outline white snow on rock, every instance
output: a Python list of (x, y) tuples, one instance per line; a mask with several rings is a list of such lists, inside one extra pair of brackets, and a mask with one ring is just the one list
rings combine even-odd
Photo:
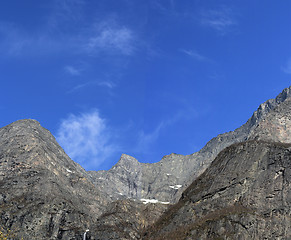
[(72, 171), (68, 169), (66, 169), (67, 172), (72, 173)]
[(175, 185), (173, 186), (169, 186), (169, 187), (177, 190), (178, 189), (182, 187), (182, 185)]
[(143, 203), (144, 204), (153, 203), (168, 204), (171, 202), (164, 202), (154, 199), (140, 199)]

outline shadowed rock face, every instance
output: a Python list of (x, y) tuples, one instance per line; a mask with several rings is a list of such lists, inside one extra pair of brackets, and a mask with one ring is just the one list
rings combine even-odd
[(165, 156), (159, 163), (148, 164), (140, 163), (134, 158), (127, 155), (122, 155), (120, 160), (113, 168), (108, 171), (89, 172), (96, 185), (105, 184), (113, 200), (119, 199), (130, 198), (140, 199), (144, 198), (149, 199), (156, 199), (160, 201), (174, 203), (178, 201), (182, 193), (210, 164), (221, 150), (235, 143), (242, 142), (251, 139), (264, 139), (270, 141), (287, 142), (291, 142), (291, 122), (290, 118), (291, 108), (291, 87), (283, 90), (275, 99), (271, 99), (260, 105), (256, 112), (253, 115), (244, 125), (234, 131), (221, 134), (209, 141), (200, 151), (190, 155), (185, 155), (172, 154)]
[(232, 145), (221, 152), (205, 172), (189, 186), (178, 203), (167, 211), (155, 225), (146, 232), (145, 239), (250, 239), (291, 239), (291, 233), (290, 219), (291, 215), (291, 144), (271, 143), (259, 141), (248, 141), (248, 142)]

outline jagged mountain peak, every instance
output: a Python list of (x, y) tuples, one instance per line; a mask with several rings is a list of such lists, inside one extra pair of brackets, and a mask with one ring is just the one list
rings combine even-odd
[[(104, 228), (109, 229), (106, 234), (112, 239), (121, 239), (120, 237), (112, 238), (112, 227), (116, 226), (116, 216), (126, 225), (129, 220), (132, 227), (136, 225), (135, 218), (128, 218), (128, 212), (125, 205), (130, 205), (140, 217), (139, 219), (143, 219), (142, 213), (144, 204), (151, 204), (150, 211), (158, 211), (159, 215), (169, 204), (178, 202), (183, 192), (185, 197), (193, 198), (189, 191), (193, 186), (193, 181), (210, 172), (209, 177), (212, 182), (207, 179), (199, 188), (205, 188), (217, 184), (219, 192), (213, 200), (221, 198), (220, 193), (224, 194), (224, 186), (220, 187), (219, 183), (224, 183), (227, 172), (218, 173), (222, 168), (218, 172), (214, 169), (205, 171), (216, 157), (228, 165), (235, 161), (233, 174), (247, 173), (241, 166), (245, 165), (244, 160), (254, 164), (248, 170), (257, 166), (255, 160), (259, 159), (263, 160), (271, 155), (279, 159), (289, 157), (290, 145), (286, 146), (281, 143), (291, 142), (291, 93), (291, 87), (285, 89), (275, 98), (267, 101), (259, 106), (247, 123), (235, 130), (217, 136), (207, 143), (205, 147), (198, 152), (186, 156), (174, 153), (164, 156), (161, 161), (152, 164), (139, 162), (136, 158), (123, 153), (118, 161), (109, 171), (87, 172), (68, 157), (48, 130), (42, 127), (37, 120), (29, 119), (20, 120), (0, 129), (0, 207), (0, 224), (20, 229), (28, 229), (24, 235), (24, 239), (38, 239), (35, 233), (43, 232), (42, 239), (80, 239), (84, 227), (99, 225), (98, 234), (103, 234)], [(285, 171), (280, 168), (278, 160), (273, 178), (279, 180)], [(126, 214), (121, 211), (115, 212), (115, 204), (126, 210)], [(202, 194), (201, 204), (212, 195)], [(245, 187), (244, 182), (238, 181), (239, 187)], [(232, 177), (227, 179), (225, 183), (236, 180)], [(230, 210), (237, 209), (240, 205), (231, 206)], [(39, 223), (34, 222), (34, 218), (41, 219)], [(113, 207), (107, 204), (115, 200)], [(140, 239), (131, 236), (125, 239)], [(252, 154), (252, 150), (256, 150), (257, 154)], [(244, 157), (256, 157), (250, 160)], [(250, 176), (256, 179), (256, 173)], [(274, 198), (273, 192), (268, 198)], [(118, 231), (123, 232), (123, 225)], [(133, 230), (137, 235), (139, 230)], [(229, 163), (223, 159), (230, 159)], [(190, 209), (187, 213), (193, 214)], [(234, 149), (235, 154), (229, 150)], [(220, 180), (215, 184), (216, 178)], [(137, 224), (143, 224), (143, 220)], [(225, 203), (222, 198), (221, 204)], [(205, 206), (201, 205), (202, 211)], [(282, 156), (281, 151), (285, 152)]]
[(285, 101), (287, 98), (291, 97), (291, 86), (288, 87), (282, 90), (282, 92), (275, 98), (276, 102), (279, 102), (277, 103)]
[(283, 102), (287, 99), (291, 97), (291, 85), (290, 87), (283, 89), (283, 91), (279, 94), (278, 94), (276, 98), (270, 99), (261, 104), (260, 105), (257, 110), (253, 113), (252, 117), (250, 118), (246, 124), (247, 125), (251, 128), (252, 127), (256, 125), (260, 120), (266, 116), (270, 111)]
[(128, 170), (136, 168), (138, 166), (143, 165), (137, 159), (131, 156), (126, 154), (122, 154), (119, 160), (111, 169), (113, 172), (115, 168), (116, 169), (121, 168), (128, 169)]

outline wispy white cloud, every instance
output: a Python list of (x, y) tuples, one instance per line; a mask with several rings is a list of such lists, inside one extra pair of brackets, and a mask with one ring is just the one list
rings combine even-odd
[(76, 24), (77, 26), (81, 21), (82, 23), (82, 9), (84, 5), (85, 7), (86, 1), (84, 0), (55, 0), (53, 1), (52, 2), (52, 10), (50, 14), (48, 15), (46, 24), (47, 30), (47, 31), (57, 33), (63, 32), (69, 29), (76, 28)]
[(101, 81), (103, 82), (99, 82), (98, 85), (101, 86), (107, 87), (111, 89), (115, 87), (116, 86), (113, 82), (109, 81)]
[(76, 67), (68, 65), (64, 67), (65, 72), (66, 72), (71, 75), (73, 76), (77, 76), (81, 74), (81, 70), (76, 68)]
[[(57, 0), (52, 8), (52, 12), (47, 16), (40, 27), (36, 29), (26, 29), (21, 26), (7, 22), (0, 22), (0, 48), (1, 54), (12, 56), (23, 56), (46, 55), (58, 54), (62, 53), (69, 54), (76, 54), (84, 56), (90, 55), (98, 57), (100, 53), (109, 55), (120, 54), (124, 56), (130, 56), (134, 54), (137, 48), (137, 37), (134, 31), (128, 26), (122, 25), (113, 17), (109, 18), (104, 16), (104, 20), (90, 22), (81, 20), (83, 17), (82, 6), (87, 2), (82, 0)], [(67, 68), (68, 71), (72, 73), (77, 71), (70, 71), (71, 69)]]
[(200, 54), (194, 50), (189, 50), (181, 49), (181, 51), (190, 57), (198, 61), (202, 61), (200, 62), (206, 61), (210, 61), (210, 59)]
[(119, 26), (111, 21), (105, 22), (96, 26), (94, 31), (92, 31), (92, 36), (89, 37), (84, 47), (87, 52), (93, 54), (101, 52), (112, 53), (114, 54), (117, 53), (125, 55), (132, 55), (135, 50), (135, 37), (133, 31), (127, 27), (123, 26)]
[(116, 146), (109, 142), (111, 138), (111, 133), (109, 128), (106, 123), (106, 120), (100, 116), (98, 110), (92, 110), (92, 111), (83, 113), (78, 115), (71, 114), (67, 118), (62, 120), (58, 129), (56, 136), (57, 140), (71, 158), (79, 163), (87, 169), (93, 169), (99, 166), (107, 160), (116, 152), (117, 146)]
[(95, 85), (97, 83), (95, 82), (90, 81), (88, 82), (84, 82), (86, 83), (79, 84), (71, 88), (67, 93), (73, 93), (83, 88), (87, 87), (91, 85)]
[(201, 24), (212, 28), (219, 32), (219, 33), (224, 34), (228, 31), (234, 26), (237, 25), (237, 21), (236, 21), (234, 13), (232, 9), (227, 7), (223, 7), (219, 9), (202, 11), (201, 14)]
[(38, 55), (38, 56), (50, 54), (59, 53), (65, 51), (70, 47), (70, 43), (64, 39), (59, 39), (57, 36), (53, 37), (49, 36), (46, 32), (34, 31), (36, 32), (27, 31), (18, 27), (17, 25), (6, 22), (0, 22), (0, 48), (2, 56), (10, 56), (14, 57), (25, 56), (33, 56)]
[(188, 119), (192, 119), (193, 117), (197, 117), (197, 112), (192, 109), (185, 109), (178, 112), (171, 117), (167, 119), (161, 121), (153, 130), (149, 132), (145, 132), (144, 130), (140, 130), (138, 134), (138, 138), (136, 144), (135, 151), (137, 152), (148, 153), (153, 145), (155, 145), (159, 138), (162, 132), (163, 131), (172, 126), (183, 119), (183, 120)]
[(84, 88), (91, 86), (96, 86), (105, 87), (109, 89), (112, 89), (116, 87), (116, 84), (110, 81), (87, 81), (89, 82), (82, 83), (75, 86), (70, 89), (67, 93), (73, 93)]
[(291, 74), (291, 59), (289, 59), (285, 65), (286, 66), (281, 67), (281, 70), (284, 72), (288, 74)]
[(137, 152), (141, 152), (145, 153), (149, 151), (152, 145), (154, 145), (158, 139), (160, 135), (161, 130), (165, 127), (164, 122), (162, 122), (151, 132), (146, 133), (144, 130), (139, 131), (138, 135), (137, 144), (135, 148), (136, 153)]

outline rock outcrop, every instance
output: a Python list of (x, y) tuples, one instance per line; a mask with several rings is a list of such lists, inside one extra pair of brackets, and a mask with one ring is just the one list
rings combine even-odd
[(104, 239), (256, 239), (290, 239), (290, 194), (291, 124), (291, 88), (286, 88), (277, 98), (269, 100), (262, 104), (249, 120), (241, 127), (233, 131), (219, 135), (211, 140), (198, 152), (187, 156), (175, 154), (166, 155), (160, 162), (150, 164), (140, 163), (133, 157), (123, 154), (118, 163), (108, 171), (94, 171), (86, 172), (83, 168), (68, 157), (52, 135), (35, 120), (20, 120), (0, 129), (0, 228), (11, 229), (17, 239), (31, 240), (48, 239), (82, 239), (86, 229), (90, 229), (86, 236), (89, 240)]
[(44, 129), (36, 120), (28, 120), (17, 121), (0, 129), (0, 229), (10, 229), (15, 239), (31, 240), (76, 239), (83, 239), (83, 235), (87, 228), (91, 230), (86, 234), (86, 239), (140, 239), (140, 234), (148, 225), (153, 223), (168, 207), (168, 203), (152, 203), (145, 201), (121, 200), (113, 201), (106, 184), (97, 184), (92, 181), (92, 176), (86, 172), (83, 168), (68, 157), (48, 130)]
[(283, 90), (275, 99), (271, 99), (260, 105), (249, 120), (242, 126), (236, 130), (219, 135), (208, 142), (205, 147), (198, 152), (188, 155), (171, 154), (166, 156), (159, 162), (151, 164), (140, 163), (134, 158), (127, 155), (122, 155), (120, 161), (108, 171), (89, 172), (96, 185), (102, 184), (107, 186), (109, 193), (114, 200), (127, 198), (142, 199), (155, 199), (161, 201), (174, 203), (178, 201), (182, 193), (211, 163), (221, 150), (235, 143), (243, 142), (249, 139), (262, 139), (285, 142), (291, 142), (291, 121), (289, 116), (291, 105), (290, 101), (291, 91), (291, 87)]
[(242, 143), (235, 144), (222, 151), (203, 174), (191, 184), (183, 194), (179, 202), (167, 211), (144, 235), (144, 239), (174, 239), (178, 240), (183, 239), (284, 239), (291, 239), (291, 228), (290, 224), (291, 210), (291, 144), (287, 144), (267, 142), (253, 140)]
[(17, 239), (57, 239), (80, 239), (83, 233), (92, 222), (96, 221), (94, 217), (102, 214), (108, 202), (104, 192), (100, 192), (93, 183), (89, 181), (89, 176), (83, 168), (69, 158), (55, 140), (54, 137), (35, 120), (21, 120), (0, 129), (0, 220), (0, 224), (6, 229), (11, 229), (12, 232), (17, 235)]

